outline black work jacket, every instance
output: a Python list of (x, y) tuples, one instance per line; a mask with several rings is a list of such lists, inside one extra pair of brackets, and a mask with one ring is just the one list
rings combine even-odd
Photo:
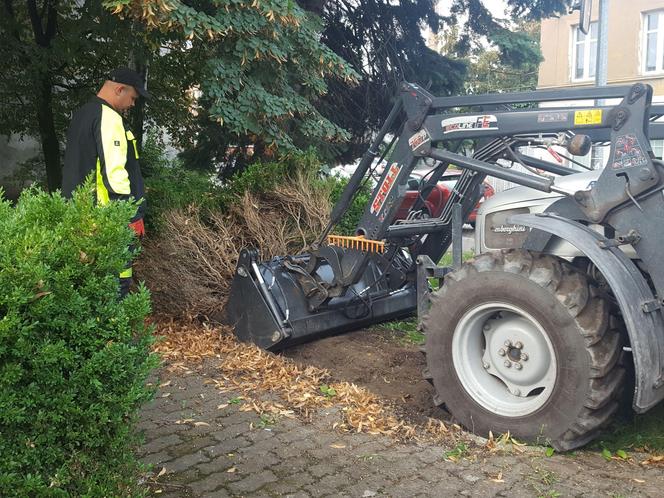
[(138, 152), (135, 138), (120, 114), (101, 98), (95, 96), (87, 103), (75, 112), (67, 133), (67, 142), (64, 161), (62, 192), (65, 197), (70, 197), (77, 186), (82, 183), (91, 172), (95, 172), (96, 194), (98, 203), (105, 204), (112, 200), (126, 200), (133, 198), (140, 201), (137, 213), (131, 221), (135, 221), (143, 217), (145, 208), (144, 195), (144, 185), (138, 161)]

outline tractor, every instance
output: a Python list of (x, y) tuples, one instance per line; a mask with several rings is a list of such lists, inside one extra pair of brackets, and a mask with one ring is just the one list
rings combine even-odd
[[(652, 104), (652, 88), (645, 84), (436, 98), (417, 84), (403, 83), (388, 117), (359, 164), (331, 214), (328, 226), (304, 253), (261, 260), (256, 249), (244, 248), (239, 257), (225, 316), (240, 339), (274, 351), (321, 336), (355, 330), (383, 321), (416, 314), (425, 338), (426, 369), (423, 375), (433, 384), (435, 404), (444, 406), (460, 424), (480, 435), (508, 432), (524, 440), (549, 444), (561, 451), (579, 447), (592, 440), (613, 416), (625, 395), (631, 396), (633, 409), (640, 414), (664, 399), (664, 266), (661, 254), (664, 233), (664, 164), (654, 158), (649, 139), (664, 137), (659, 119), (664, 110)], [(440, 214), (425, 214), (425, 195), (419, 195), (407, 217), (397, 215), (408, 192), (408, 180), (415, 167), (426, 161), (434, 166), (420, 181), (421, 193), (432, 189), (451, 166), (462, 171)], [(479, 201), (487, 175), (523, 186), (485, 200), (477, 220), (477, 257), (461, 262), (462, 227)], [(388, 160), (352, 237), (332, 234), (359, 188), (383, 160)], [(530, 151), (562, 146), (569, 160), (587, 155), (594, 143), (609, 147), (606, 168), (585, 173), (542, 158)], [(436, 264), (450, 247), (454, 258), (451, 268)]]

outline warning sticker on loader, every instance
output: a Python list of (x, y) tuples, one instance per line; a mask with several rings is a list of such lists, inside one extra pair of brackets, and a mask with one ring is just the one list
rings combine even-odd
[(648, 161), (644, 152), (635, 134), (628, 134), (617, 137), (616, 141), (613, 161), (611, 165), (612, 169), (620, 169), (647, 165)]
[(395, 184), (401, 168), (399, 164), (395, 162), (390, 167), (380, 187), (376, 196), (371, 205), (370, 213), (377, 214), (383, 206), (390, 192)]
[(593, 125), (602, 123), (602, 109), (589, 109), (585, 110), (575, 111), (574, 116), (574, 125)]
[(443, 134), (465, 131), (479, 131), (498, 130), (498, 121), (496, 115), (481, 115), (479, 116), (461, 116), (442, 120), (441, 124), (443, 129)]

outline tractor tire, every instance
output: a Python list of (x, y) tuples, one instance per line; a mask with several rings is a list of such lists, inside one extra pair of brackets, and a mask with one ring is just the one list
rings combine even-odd
[(561, 452), (582, 446), (592, 440), (617, 410), (626, 375), (621, 359), (624, 336), (609, 313), (609, 304), (588, 281), (586, 276), (561, 259), (521, 250), (506, 251), (482, 254), (445, 277), (444, 286), (432, 296), (430, 311), (423, 321), (427, 367), (425, 374), (435, 387), (435, 403), (445, 405), (457, 422), (479, 435), (510, 433), (519, 440), (550, 445)]

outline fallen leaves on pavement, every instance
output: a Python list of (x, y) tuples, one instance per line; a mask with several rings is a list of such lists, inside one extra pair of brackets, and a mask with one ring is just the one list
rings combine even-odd
[[(200, 362), (207, 358), (218, 357), (222, 360), (219, 366), (219, 377), (209, 380), (224, 392), (241, 392), (243, 400), (240, 410), (291, 418), (297, 415), (308, 420), (321, 409), (334, 407), (339, 410), (341, 421), (334, 424), (335, 428), (347, 432), (361, 432), (386, 435), (401, 439), (449, 441), (456, 438), (460, 432), (457, 427), (449, 428), (440, 420), (429, 419), (426, 424), (419, 426), (400, 420), (394, 415), (390, 406), (368, 390), (348, 382), (334, 382), (329, 371), (312, 366), (301, 366), (288, 359), (260, 349), (252, 344), (241, 343), (236, 340), (230, 328), (209, 326), (191, 321), (178, 322), (170, 319), (158, 321), (157, 332), (163, 338), (154, 348), (163, 358), (182, 368), (191, 362)], [(259, 399), (260, 394), (278, 395), (280, 401)]]

